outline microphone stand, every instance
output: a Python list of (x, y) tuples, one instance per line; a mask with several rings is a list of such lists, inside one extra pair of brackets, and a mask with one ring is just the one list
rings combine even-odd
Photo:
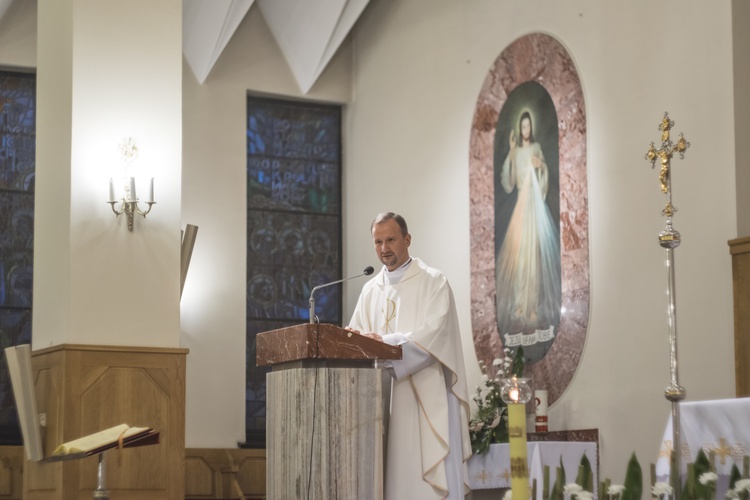
[(371, 266), (367, 266), (361, 274), (355, 276), (342, 279), (332, 282), (316, 286), (311, 291), (309, 302), (309, 312), (310, 324), (314, 324), (316, 321), (315, 310), (314, 293), (319, 289), (326, 287), (363, 276), (369, 276), (374, 272), (374, 268)]

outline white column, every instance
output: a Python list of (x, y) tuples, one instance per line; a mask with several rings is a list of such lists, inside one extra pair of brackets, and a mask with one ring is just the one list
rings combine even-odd
[[(66, 343), (174, 347), (179, 345), (179, 296), (182, 105), (182, 0), (40, 0), (38, 4), (38, 45), (36, 202), (33, 339), (34, 349)], [(116, 219), (108, 203), (110, 177), (136, 176), (139, 192), (147, 193), (149, 180), (153, 176), (158, 202), (146, 219), (137, 216), (133, 233), (128, 232), (124, 215)], [(126, 137), (133, 137), (140, 152), (136, 161), (126, 168), (117, 147)]]

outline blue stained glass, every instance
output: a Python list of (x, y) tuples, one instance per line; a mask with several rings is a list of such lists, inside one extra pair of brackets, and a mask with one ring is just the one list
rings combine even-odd
[[(265, 370), (255, 366), (255, 336), (261, 332), (309, 321), (309, 300), (311, 291), (315, 286), (338, 280), (341, 276), (341, 107), (255, 98), (248, 99), (247, 142), (247, 339), (248, 350), (246, 392), (246, 426), (248, 442), (258, 442), (254, 438), (261, 438), (265, 428)], [(341, 285), (335, 285), (318, 290), (315, 295), (315, 311), (321, 322), (341, 324)]]
[[(34, 183), (35, 177), (35, 130), (36, 100), (34, 75), (13, 73), (0, 71), (0, 351), (6, 347), (31, 342), (31, 317), (33, 274)], [(21, 438), (16, 413), (15, 405), (4, 356), (0, 356), (0, 445), (21, 445)]]

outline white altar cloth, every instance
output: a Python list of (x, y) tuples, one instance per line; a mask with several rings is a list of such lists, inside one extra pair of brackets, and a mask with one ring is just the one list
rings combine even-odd
[[(575, 482), (582, 457), (586, 455), (591, 465), (595, 490), (598, 483), (598, 469), (597, 442), (577, 442), (567, 441), (565, 442), (527, 442), (527, 454), (529, 465), (530, 485), (535, 478), (537, 482), (537, 500), (542, 500), (544, 466), (550, 466), (550, 489), (554, 484), (561, 457), (565, 473), (566, 483)], [(490, 445), (490, 450), (485, 454), (472, 456), (467, 464), (469, 479), (469, 486), (473, 489), (493, 489), (510, 487), (510, 466), (509, 445), (504, 443)]]
[[(708, 456), (712, 450), (715, 455), (716, 472), (719, 476), (717, 487), (717, 498), (723, 498), (728, 486), (728, 479), (733, 464), (737, 464), (738, 469), (742, 472), (742, 463), (744, 455), (750, 451), (750, 398), (731, 399), (680, 403), (680, 411), (681, 473), (684, 479), (688, 463), (694, 462), (700, 449)], [(669, 456), (673, 448), (672, 421), (670, 413), (660, 447), (656, 468), (657, 480), (667, 482), (670, 470)]]

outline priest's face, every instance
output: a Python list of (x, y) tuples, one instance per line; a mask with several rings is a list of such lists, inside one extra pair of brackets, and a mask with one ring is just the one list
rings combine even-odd
[(379, 259), (386, 267), (390, 271), (397, 269), (407, 261), (409, 257), (408, 247), (410, 246), (410, 235), (403, 235), (397, 221), (390, 219), (374, 225), (372, 231), (373, 241), (376, 253)]

